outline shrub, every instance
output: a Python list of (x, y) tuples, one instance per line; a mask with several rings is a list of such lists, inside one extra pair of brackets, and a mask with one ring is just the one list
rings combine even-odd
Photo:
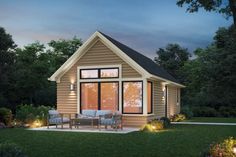
[(11, 143), (4, 143), (0, 144), (0, 157), (26, 157), (26, 156), (20, 147), (15, 144)]
[(156, 132), (164, 129), (163, 122), (159, 120), (153, 120), (147, 124), (144, 125), (141, 129), (141, 131), (150, 132)]
[(22, 122), (24, 124), (33, 124), (34, 121), (39, 120), (42, 124), (43, 125), (47, 124), (46, 123), (47, 115), (48, 115), (48, 111), (50, 108), (51, 107), (44, 106), (34, 107), (31, 105), (21, 105), (17, 107), (16, 114), (16, 120)]
[(168, 128), (170, 125), (170, 119), (166, 117), (161, 117), (160, 120), (162, 121), (164, 128)]
[(11, 110), (3, 107), (4, 108), (0, 108), (0, 122), (4, 123), (6, 126), (10, 126), (11, 124), (12, 118), (12, 114)]
[(235, 139), (231, 137), (229, 138), (224, 140), (223, 142), (214, 144), (210, 146), (209, 155), (209, 156), (214, 157), (236, 157), (236, 155), (234, 151), (234, 147), (236, 147), (236, 139)]
[(194, 108), (193, 109), (193, 113), (195, 117), (216, 117), (220, 115), (219, 112), (215, 111), (217, 110), (211, 107), (196, 107)]
[(191, 119), (193, 117), (193, 113), (191, 109), (190, 110), (189, 106), (185, 106), (181, 108), (181, 112), (180, 113), (185, 115), (187, 117), (185, 118)]
[(178, 122), (182, 121), (186, 119), (186, 116), (182, 114), (176, 114), (172, 116), (171, 115), (170, 120), (173, 122)]

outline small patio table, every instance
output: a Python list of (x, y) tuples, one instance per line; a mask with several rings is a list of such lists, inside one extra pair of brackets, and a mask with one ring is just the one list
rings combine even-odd
[(81, 125), (79, 124), (85, 122), (89, 121), (91, 125), (92, 128), (94, 128), (94, 124), (97, 124), (97, 129), (99, 124), (98, 121), (99, 123), (99, 118), (97, 117), (79, 117), (75, 118), (72, 118), (70, 121), (70, 128), (71, 130), (74, 125), (76, 129), (77, 126), (77, 128)]

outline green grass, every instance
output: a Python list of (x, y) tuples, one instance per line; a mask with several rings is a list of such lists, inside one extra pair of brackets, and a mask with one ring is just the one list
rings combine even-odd
[(185, 121), (192, 122), (207, 122), (222, 123), (236, 123), (236, 118), (226, 118), (212, 117), (194, 117), (189, 120), (187, 120)]
[(141, 157), (146, 156), (150, 157), (154, 156), (167, 157), (173, 156), (178, 157), (196, 157), (200, 155), (200, 153), (208, 148), (209, 144), (215, 141), (219, 141), (230, 136), (236, 137), (236, 126), (214, 126), (192, 125), (173, 125), (169, 130), (156, 133), (135, 132), (127, 134), (113, 134), (91, 133), (54, 132), (40, 131), (33, 131), (21, 129), (4, 129), (0, 130), (0, 142), (7, 141), (13, 142), (21, 146), (25, 151), (29, 157), (40, 157), (44, 156), (51, 157), (96, 157), (117, 156)]

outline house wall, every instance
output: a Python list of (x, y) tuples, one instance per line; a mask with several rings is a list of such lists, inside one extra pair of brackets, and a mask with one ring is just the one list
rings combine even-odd
[(142, 76), (124, 61), (114, 53), (99, 40), (98, 40), (72, 67), (72, 68), (63, 75), (60, 80), (60, 83), (57, 83), (57, 108), (59, 112), (66, 113), (77, 113), (77, 90), (73, 91), (72, 93), (70, 90), (70, 84), (74, 82), (75, 88), (76, 89), (77, 89), (76, 83), (77, 77), (77, 67), (80, 66), (87, 66), (106, 65), (110, 65), (121, 64), (122, 66), (122, 77), (125, 78), (137, 78)]
[(180, 111), (180, 95), (179, 98), (179, 104), (177, 104), (177, 92), (179, 89), (178, 87), (172, 86), (168, 86), (168, 110), (167, 114), (170, 118), (171, 115), (178, 114)]

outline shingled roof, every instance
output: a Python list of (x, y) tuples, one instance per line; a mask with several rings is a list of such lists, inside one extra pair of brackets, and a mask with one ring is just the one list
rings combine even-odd
[(154, 61), (138, 52), (127, 46), (114, 39), (107, 35), (101, 32), (98, 33), (100, 33), (116, 46), (121, 50), (127, 55), (131, 58), (143, 68), (151, 74), (152, 74), (159, 77), (172, 81), (179, 84), (180, 82), (172, 76), (165, 70), (154, 62)]

